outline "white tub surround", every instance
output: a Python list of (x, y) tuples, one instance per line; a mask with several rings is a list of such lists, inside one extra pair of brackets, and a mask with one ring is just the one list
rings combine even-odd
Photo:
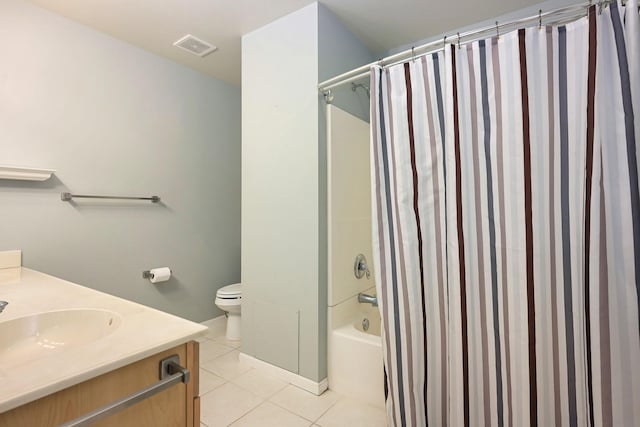
[[(369, 125), (364, 121), (332, 105), (327, 105), (328, 159), (328, 306), (333, 307), (361, 292), (365, 292), (369, 288), (374, 287), (371, 238), (371, 217), (369, 147)], [(359, 279), (354, 274), (354, 262), (358, 254), (364, 254), (371, 274), (369, 278), (365, 276)]]
[[(20, 267), (0, 268), (0, 299), (10, 302), (0, 315), (0, 324), (36, 314), (65, 310), (77, 310), (83, 312), (109, 311), (113, 313), (119, 324), (113, 331), (91, 342), (76, 344), (71, 348), (58, 348), (47, 355), (34, 360), (23, 360), (0, 364), (0, 413), (4, 412), (47, 395), (182, 344), (205, 334), (207, 330), (205, 326), (135, 303), (84, 287), (40, 272)], [(0, 360), (10, 352), (0, 342)], [(4, 253), (0, 252), (0, 260)]]
[[(375, 294), (375, 284), (372, 273), (370, 279), (365, 276), (358, 279), (354, 273), (354, 260), (360, 252), (366, 257), (368, 269), (373, 273), (371, 235), (370, 165), (369, 158), (369, 125), (364, 121), (329, 104), (327, 108), (328, 160), (328, 263), (328, 380), (330, 389), (348, 397), (384, 408), (384, 381), (379, 309), (367, 303), (358, 303), (358, 294), (363, 293), (371, 295)], [(364, 318), (368, 322), (367, 332), (362, 326)]]

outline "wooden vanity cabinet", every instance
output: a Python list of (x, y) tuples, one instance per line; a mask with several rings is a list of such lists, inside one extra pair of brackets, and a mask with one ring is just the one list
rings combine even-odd
[(188, 384), (179, 383), (106, 419), (100, 421), (94, 426), (141, 427), (149, 426), (200, 427), (199, 376), (199, 342), (192, 341), (62, 390), (29, 403), (0, 414), (0, 427), (31, 426), (43, 427), (48, 426), (57, 426), (65, 422), (83, 415), (153, 384), (159, 381), (160, 361), (165, 358), (177, 354), (181, 365), (190, 371), (190, 380)]

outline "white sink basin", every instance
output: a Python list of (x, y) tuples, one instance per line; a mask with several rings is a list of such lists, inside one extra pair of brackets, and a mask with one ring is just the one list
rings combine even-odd
[(95, 341), (115, 331), (121, 323), (121, 316), (117, 313), (111, 311), (94, 309), (70, 309), (58, 311), (45, 312), (2, 322), (0, 316), (0, 366), (11, 367)]

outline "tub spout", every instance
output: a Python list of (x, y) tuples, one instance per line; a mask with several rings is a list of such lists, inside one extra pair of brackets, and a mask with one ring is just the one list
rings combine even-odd
[(368, 303), (375, 307), (379, 306), (378, 305), (377, 297), (375, 296), (370, 295), (362, 293), (358, 293), (358, 302), (361, 303)]
[(6, 301), (0, 301), (0, 313), (2, 312), (9, 303)]

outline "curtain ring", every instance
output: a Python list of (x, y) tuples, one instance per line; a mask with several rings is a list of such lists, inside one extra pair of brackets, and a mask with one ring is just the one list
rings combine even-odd
[(541, 15), (542, 13), (542, 9), (539, 9), (539, 29), (542, 29), (542, 19)]
[(457, 40), (458, 49), (460, 49), (460, 34), (458, 31), (457, 35), (458, 39)]
[(414, 49), (415, 49), (413, 45), (411, 49), (412, 62), (415, 62), (415, 54)]
[(444, 35), (443, 40), (443, 50), (447, 49), (446, 48), (446, 41), (447, 37), (448, 36)]
[(499, 25), (498, 21), (495, 21), (496, 29), (496, 36), (499, 40), (500, 35), (499, 32)]

